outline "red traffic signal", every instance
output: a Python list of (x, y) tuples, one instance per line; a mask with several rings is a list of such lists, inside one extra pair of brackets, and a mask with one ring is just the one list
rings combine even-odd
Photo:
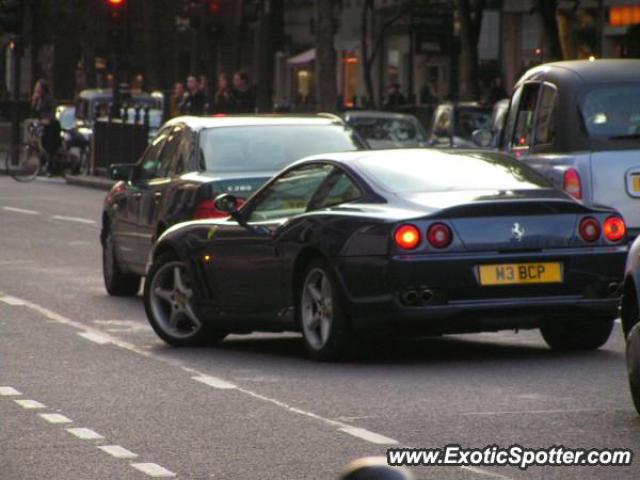
[(111, 7), (118, 7), (122, 6), (125, 2), (125, 0), (106, 0), (106, 3)]
[(221, 2), (218, 0), (212, 0), (208, 2), (208, 9), (210, 14), (215, 15), (219, 14), (221, 12), (222, 8)]

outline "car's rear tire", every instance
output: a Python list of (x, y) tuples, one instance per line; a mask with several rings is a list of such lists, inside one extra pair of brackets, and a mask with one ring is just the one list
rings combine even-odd
[(103, 276), (105, 287), (108, 293), (113, 296), (136, 296), (140, 288), (141, 277), (134, 274), (123, 273), (118, 263), (113, 238), (111, 232), (107, 232), (104, 238), (103, 247)]
[(338, 288), (334, 275), (328, 263), (321, 259), (314, 259), (307, 265), (302, 276), (302, 285), (298, 292), (297, 305), (297, 314), (306, 349), (310, 357), (319, 361), (334, 361), (342, 359), (352, 352), (352, 343), (353, 337), (349, 322), (342, 305), (341, 293)]
[(640, 323), (637, 323), (630, 331), (626, 339), (626, 354), (627, 368), (631, 394), (636, 409), (639, 415), (640, 413)]
[(613, 319), (572, 320), (564, 320), (552, 321), (545, 324), (540, 328), (541, 334), (548, 345), (554, 350), (565, 351), (588, 350), (594, 350), (599, 348), (605, 344), (609, 338), (613, 327)]
[(209, 346), (220, 342), (226, 337), (227, 332), (217, 331), (209, 324), (202, 321), (192, 303), (193, 292), (192, 285), (188, 270), (183, 262), (171, 253), (165, 253), (156, 259), (150, 269), (145, 282), (144, 295), (144, 303), (148, 321), (158, 336), (168, 344), (177, 347)]

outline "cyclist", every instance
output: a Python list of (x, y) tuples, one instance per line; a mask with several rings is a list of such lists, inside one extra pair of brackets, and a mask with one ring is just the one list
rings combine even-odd
[(55, 117), (55, 102), (52, 95), (49, 83), (43, 79), (39, 79), (35, 84), (31, 100), (31, 107), (42, 128), (42, 132), (40, 141), (45, 154), (43, 159), (46, 166), (46, 174), (51, 175), (54, 171), (53, 160), (61, 146), (61, 127), (59, 122)]

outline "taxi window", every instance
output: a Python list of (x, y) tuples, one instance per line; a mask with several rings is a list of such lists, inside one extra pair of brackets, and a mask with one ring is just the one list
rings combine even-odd
[(557, 93), (555, 88), (546, 84), (542, 88), (542, 92), (539, 105), (536, 124), (535, 141), (535, 145), (548, 145), (552, 144), (555, 138), (556, 131), (555, 120), (555, 112), (557, 101)]
[(517, 149), (530, 147), (532, 142), (533, 132), (534, 115), (539, 92), (540, 88), (539, 84), (526, 84), (523, 90), (515, 121), (515, 128), (513, 134), (511, 143), (512, 147)]

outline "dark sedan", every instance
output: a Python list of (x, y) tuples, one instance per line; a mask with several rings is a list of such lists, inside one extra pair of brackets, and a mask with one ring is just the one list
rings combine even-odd
[(231, 332), (301, 330), (308, 352), (316, 359), (335, 359), (350, 351), (350, 342), (357, 333), (380, 334), (387, 332), (418, 334), (463, 333), (539, 327), (546, 342), (554, 349), (595, 349), (606, 343), (616, 317), (626, 253), (625, 223), (612, 208), (588, 208), (552, 186), (543, 177), (524, 164), (499, 153), (408, 149), (315, 156), (295, 164), (270, 181), (238, 209), (233, 195), (218, 196), (216, 206), (232, 218), (181, 223), (167, 231), (155, 245), (145, 291), (145, 306), (150, 323), (161, 338), (173, 345), (193, 345), (219, 340)]
[(240, 203), (280, 170), (303, 157), (325, 152), (357, 150), (365, 146), (337, 116), (266, 116), (238, 116), (207, 118), (179, 117), (165, 124), (137, 163), (112, 165), (112, 177), (118, 180), (105, 199), (102, 222), (103, 270), (106, 289), (111, 295), (135, 295), (138, 291), (152, 245), (161, 233), (172, 225), (185, 220), (226, 217), (228, 213), (217, 210), (212, 199), (219, 193), (233, 193)]

